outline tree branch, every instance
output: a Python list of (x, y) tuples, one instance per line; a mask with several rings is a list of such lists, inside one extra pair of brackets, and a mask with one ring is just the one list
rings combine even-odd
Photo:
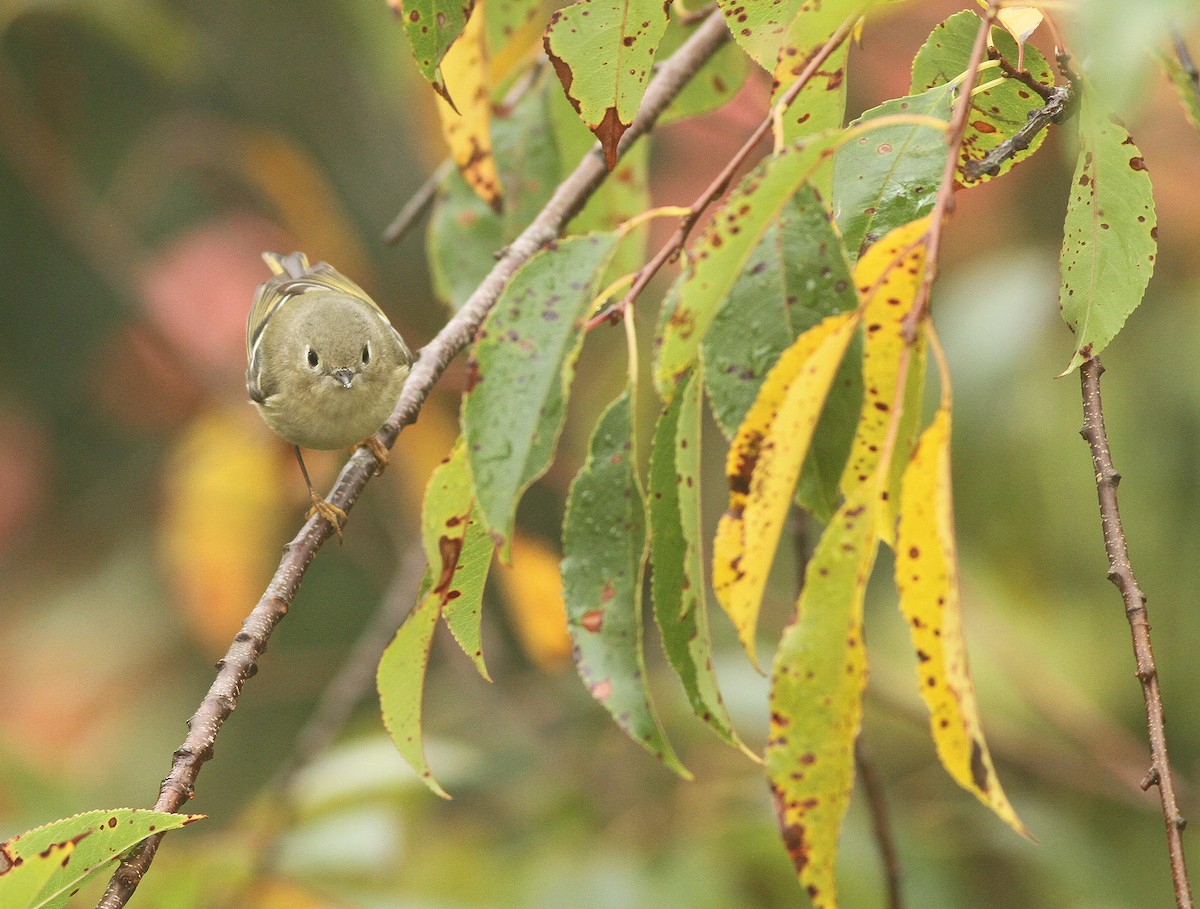
[(1164, 730), (1165, 721), (1157, 672), (1152, 652), (1146, 598), (1133, 573), (1117, 501), (1117, 487), (1121, 478), (1113, 465), (1103, 416), (1100, 383), (1103, 367), (1097, 357), (1083, 362), (1080, 369), (1084, 416), (1081, 434), (1090, 447), (1099, 502), (1104, 542), (1109, 562), (1108, 576), (1121, 593), (1130, 627), (1137, 669), (1136, 673), (1143, 690), (1152, 763), (1142, 784), (1143, 789), (1158, 785), (1166, 831), (1170, 864), (1178, 909), (1192, 909), (1193, 901), (1187, 874), (1182, 835), (1186, 822), (1179, 812)]
[[(155, 810), (177, 812), (194, 794), (194, 783), (204, 763), (212, 757), (217, 734), (236, 706), (244, 683), (255, 674), (272, 632), (285, 615), (316, 552), (334, 531), (331, 523), (314, 514), (287, 546), (275, 575), (217, 667), (217, 677), (188, 725), (189, 733), (173, 758), (170, 772), (161, 785)], [(403, 426), (414, 422), (421, 407), (451, 360), (470, 343), (481, 323), (515, 271), (547, 242), (551, 242), (603, 181), (608, 172), (598, 146), (589, 151), (526, 230), (504, 252), (496, 265), (460, 310), (423, 350), (405, 385), (394, 412), (376, 437), (390, 449)], [(715, 11), (661, 67), (648, 85), (638, 116), (622, 138), (621, 151), (652, 129), (661, 112), (703, 65), (730, 36), (721, 15)], [(161, 833), (144, 841), (118, 866), (97, 909), (118, 909), (126, 904), (151, 863), (161, 840)], [(360, 448), (349, 458), (327, 500), (348, 513), (379, 466), (368, 448)]]
[(902, 873), (891, 825), (885, 792), (874, 762), (866, 748), (861, 731), (855, 743), (855, 764), (866, 795), (875, 840), (879, 852), (887, 890), (888, 909), (903, 909), (904, 905), (900, 884)]
[(1003, 163), (1029, 147), (1036, 135), (1053, 123), (1061, 122), (1067, 115), (1073, 95), (1069, 85), (1051, 87), (1044, 106), (1029, 112), (1026, 124), (1010, 137), (995, 147), (979, 160), (968, 162), (964, 170), (965, 180), (973, 182), (984, 176), (995, 176)]

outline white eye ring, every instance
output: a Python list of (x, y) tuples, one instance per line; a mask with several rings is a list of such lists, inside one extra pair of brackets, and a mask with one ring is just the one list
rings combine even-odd
[(311, 368), (316, 369), (319, 365), (320, 360), (316, 351), (310, 347), (306, 347), (306, 356), (308, 364)]

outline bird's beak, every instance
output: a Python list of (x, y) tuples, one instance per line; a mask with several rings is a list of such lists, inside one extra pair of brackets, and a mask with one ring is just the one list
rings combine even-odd
[(339, 368), (332, 371), (332, 376), (346, 388), (351, 388), (354, 375), (354, 371), (348, 368)]

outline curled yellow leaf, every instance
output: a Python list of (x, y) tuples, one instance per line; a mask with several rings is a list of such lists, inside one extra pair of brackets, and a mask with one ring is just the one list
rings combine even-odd
[(1019, 833), (1028, 835), (1000, 785), (983, 734), (968, 666), (963, 627), (953, 521), (949, 447), (951, 422), (948, 394), (933, 421), (923, 434), (903, 476), (894, 573), (900, 596), (900, 608), (909, 625), (916, 656), (920, 691), (929, 709), (932, 734), (940, 760), (953, 779), (976, 796)]
[(766, 582), (793, 493), (817, 423), (836, 372), (859, 321), (857, 311), (831, 316), (803, 334), (784, 352), (764, 382), (755, 401), (734, 438), (727, 460), (726, 472), (730, 488), (729, 508), (719, 523), (714, 545), (713, 579), (716, 595), (730, 618), (751, 660), (757, 662), (755, 644), (757, 619)]

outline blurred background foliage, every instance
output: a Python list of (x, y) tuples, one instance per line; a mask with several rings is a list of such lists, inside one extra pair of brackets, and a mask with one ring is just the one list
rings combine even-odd
[[(0, 837), (89, 808), (149, 804), (218, 657), (259, 594), (304, 511), (304, 490), (287, 450), (245, 403), (243, 326), (266, 248), (329, 260), (373, 293), (416, 348), (444, 322), (417, 233), (390, 249), (379, 233), (444, 155), (432, 94), (415, 71), (399, 24), (383, 0), (206, 3), (195, 0), (13, 0), (0, 4), (0, 725)], [(492, 584), (484, 630), (492, 686), (441, 636), (433, 654), (426, 705), (431, 762), (455, 801), (437, 801), (406, 770), (382, 732), (372, 692), (338, 740), (282, 788), (274, 783), (317, 699), (373, 613), (404, 584), (423, 483), (454, 437), (462, 370), (451, 370), (353, 516), (344, 545), (323, 550), (200, 779), (192, 809), (212, 817), (170, 837), (134, 903), (147, 906), (432, 907), (782, 907), (802, 904), (760, 770), (696, 724), (659, 655), (650, 667), (668, 728), (697, 781), (684, 784), (624, 739), (570, 670), (554, 566), (562, 503), (598, 410), (621, 383), (620, 338), (591, 338), (559, 463), (526, 499), (514, 567)], [(908, 641), (886, 582), (868, 602), (872, 671), (865, 736), (888, 790), (910, 906), (1120, 909), (1171, 902), (1157, 797), (1137, 787), (1148, 766), (1142, 706), (1119, 597), (1107, 582), (1076, 378), (1053, 379), (1067, 362), (1071, 342), (1054, 309), (1071, 142), (1054, 129), (1043, 151), (1008, 176), (959, 197), (934, 306), (956, 379), (955, 477), (969, 639), (985, 725), (1008, 794), (1040, 843), (1022, 842), (946, 778), (935, 758), (912, 681)], [(1151, 170), (1159, 209), (1161, 254), (1147, 300), (1106, 356), (1106, 405), (1135, 567), (1148, 594), (1185, 816), (1200, 812), (1200, 684), (1195, 669), (1200, 552), (1200, 382), (1199, 209), (1193, 202), (1200, 138), (1157, 73), (1128, 66), (1154, 19), (1184, 6), (1096, 2), (1085, 20), (1115, 93)], [(769, 87), (760, 72), (719, 112), (664, 128), (650, 150), (650, 195), (661, 205), (692, 199), (760, 115)], [(931, 27), (963, 4), (906, 4), (869, 26), (851, 61), (851, 114), (907, 90), (909, 62)], [(751, 743), (765, 734), (766, 682), (747, 666), (724, 619), (714, 618), (719, 669), (730, 710)], [(840, 867), (845, 906), (880, 907), (884, 897), (866, 810), (857, 798), (847, 823)], [(764, 625), (764, 653), (794, 606), (795, 566), (780, 564)], [(723, 449), (712, 426), (708, 504), (716, 521)], [(341, 461), (335, 452), (308, 461), (326, 487)], [(638, 317), (648, 339), (655, 314), (647, 301)]]

